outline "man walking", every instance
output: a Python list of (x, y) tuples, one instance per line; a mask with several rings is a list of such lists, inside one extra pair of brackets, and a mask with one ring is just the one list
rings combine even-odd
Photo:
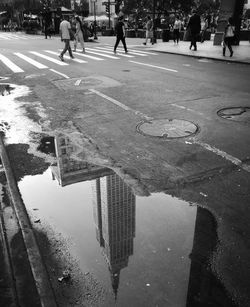
[(201, 21), (200, 17), (197, 13), (196, 10), (193, 10), (192, 13), (192, 15), (189, 20), (187, 27), (190, 31), (191, 37), (191, 44), (189, 49), (191, 50), (192, 47), (194, 47), (194, 51), (197, 51), (197, 42), (199, 34), (201, 30)]
[(146, 30), (146, 39), (144, 43), (142, 44), (147, 45), (148, 38), (149, 39), (153, 37), (153, 23), (150, 16), (147, 16), (147, 21), (145, 26)]
[(114, 53), (116, 53), (116, 50), (118, 46), (120, 41), (122, 41), (124, 48), (126, 54), (128, 52), (127, 49), (125, 38), (125, 26), (123, 20), (123, 18), (125, 17), (121, 16), (118, 18), (118, 22), (115, 29), (116, 29), (116, 42), (114, 48)]
[(69, 20), (68, 22), (69, 18), (70, 17), (66, 16), (65, 15), (64, 20), (61, 21), (60, 26), (59, 28), (61, 37), (61, 41), (64, 41), (65, 45), (63, 50), (59, 56), (59, 59), (60, 57), (61, 61), (64, 61), (63, 56), (67, 51), (68, 51), (71, 58), (73, 59), (74, 57), (72, 53), (72, 50), (70, 44), (70, 36), (71, 26)]

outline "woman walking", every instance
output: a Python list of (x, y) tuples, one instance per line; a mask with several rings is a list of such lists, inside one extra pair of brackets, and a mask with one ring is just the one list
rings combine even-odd
[(79, 17), (78, 16), (74, 19), (76, 19), (76, 32), (75, 36), (74, 49), (73, 51), (75, 52), (76, 50), (78, 41), (79, 41), (82, 47), (82, 52), (85, 53), (84, 38), (84, 34), (83, 36), (84, 31), (82, 23)]
[(226, 52), (226, 48), (227, 46), (230, 52), (230, 57), (234, 56), (233, 55), (232, 44), (234, 39), (235, 31), (235, 27), (233, 25), (233, 19), (231, 16), (228, 20), (228, 23), (226, 27), (225, 28), (223, 43), (223, 55), (224, 57)]

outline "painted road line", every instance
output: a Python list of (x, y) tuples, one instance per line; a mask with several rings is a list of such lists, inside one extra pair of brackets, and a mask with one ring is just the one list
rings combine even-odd
[[(137, 52), (150, 55), (159, 55), (156, 53), (151, 52), (147, 51), (142, 50), (144, 51), (141, 50), (131, 49), (130, 49), (128, 46), (129, 53), (130, 51), (134, 52), (139, 53)], [(119, 50), (121, 47), (118, 47)]]
[(56, 64), (62, 66), (67, 66), (68, 64), (63, 62), (60, 60), (58, 60), (48, 56), (42, 54), (34, 51), (29, 51), (30, 53), (42, 58), (43, 58)]
[(145, 66), (159, 69), (168, 71), (172, 72), (176, 72), (176, 73), (179, 71), (172, 69), (171, 69), (164, 67), (154, 65), (150, 64), (144, 63), (134, 61), (130, 61), (128, 62), (134, 63), (136, 64)]
[(76, 54), (82, 57), (84, 57), (94, 60), (101, 61), (106, 60), (98, 57), (88, 55), (88, 54), (80, 52), (83, 50), (78, 49), (77, 50), (79, 53)]
[[(74, 59), (71, 60), (74, 61), (78, 63), (88, 63), (86, 61), (74, 58)], [(47, 50), (43, 50), (46, 52), (54, 55), (58, 55), (58, 53), (54, 51)], [(68, 56), (64, 55), (63, 57), (67, 59), (72, 59)]]
[(140, 112), (129, 107), (115, 99), (104, 94), (94, 89), (89, 89), (90, 92), (94, 93), (99, 96), (109, 101), (119, 107), (126, 111), (130, 111), (137, 115), (141, 116), (142, 117), (147, 120), (151, 120), (153, 118), (148, 116), (147, 115)]
[[(103, 52), (105, 53), (114, 54), (114, 52), (110, 50), (110, 52), (107, 48), (99, 47), (95, 47), (95, 49), (99, 49)], [(134, 56), (126, 54), (124, 54), (119, 52), (115, 53), (120, 56), (125, 57), (131, 58), (134, 57)]]
[(0, 39), (9, 40), (12, 38), (5, 35), (1, 35), (0, 33)]
[(196, 140), (193, 139), (191, 142), (194, 144), (200, 145), (202, 147), (207, 150), (212, 152), (221, 157), (229, 161), (235, 165), (236, 165), (244, 170), (248, 172), (250, 172), (250, 165), (245, 164), (239, 159), (221, 150), (206, 143)]
[(201, 112), (197, 111), (187, 107), (173, 103), (171, 104), (169, 104), (177, 108), (186, 110), (187, 111), (191, 112), (195, 114), (199, 115), (208, 120), (211, 120), (211, 118), (207, 117)]
[(64, 74), (53, 69), (51, 69), (49, 70), (57, 74), (62, 76), (67, 79), (71, 78), (65, 74)]
[(89, 48), (85, 48), (88, 52), (89, 53), (94, 54), (105, 57), (113, 59), (120, 59), (119, 57), (113, 56), (107, 54), (103, 54), (99, 52), (101, 51), (97, 52), (99, 50)]
[(48, 68), (48, 67), (28, 57), (20, 53), (13, 53), (17, 56), (31, 64), (36, 67), (40, 69), (44, 69)]
[[(149, 54), (142, 53), (139, 51), (130, 51), (132, 50), (128, 48), (128, 53), (131, 54), (140, 56), (145, 57), (149, 56), (147, 55)], [(105, 47), (108, 48), (109, 50), (113, 50), (113, 47)], [(120, 49), (120, 48), (118, 47), (117, 49), (119, 53)]]
[(15, 73), (24, 72), (20, 67), (13, 63), (13, 62), (3, 55), (0, 54), (0, 60), (9, 68)]

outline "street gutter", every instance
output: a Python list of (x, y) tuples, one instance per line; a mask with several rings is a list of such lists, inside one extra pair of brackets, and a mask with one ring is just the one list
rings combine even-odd
[(58, 306), (55, 299), (55, 296), (50, 283), (48, 274), (41, 255), (33, 230), (31, 223), (21, 196), (8, 157), (3, 140), (1, 133), (0, 136), (0, 155), (5, 172), (6, 177), (10, 194), (14, 209), (21, 231), (26, 249), (34, 281), (40, 298), (41, 306), (44, 307), (56, 307)]

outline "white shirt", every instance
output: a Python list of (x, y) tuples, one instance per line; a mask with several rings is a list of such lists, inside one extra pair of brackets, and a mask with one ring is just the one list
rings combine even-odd
[(71, 29), (71, 25), (70, 24), (67, 20), (63, 20), (60, 24), (61, 38), (64, 39), (70, 39), (69, 29)]

